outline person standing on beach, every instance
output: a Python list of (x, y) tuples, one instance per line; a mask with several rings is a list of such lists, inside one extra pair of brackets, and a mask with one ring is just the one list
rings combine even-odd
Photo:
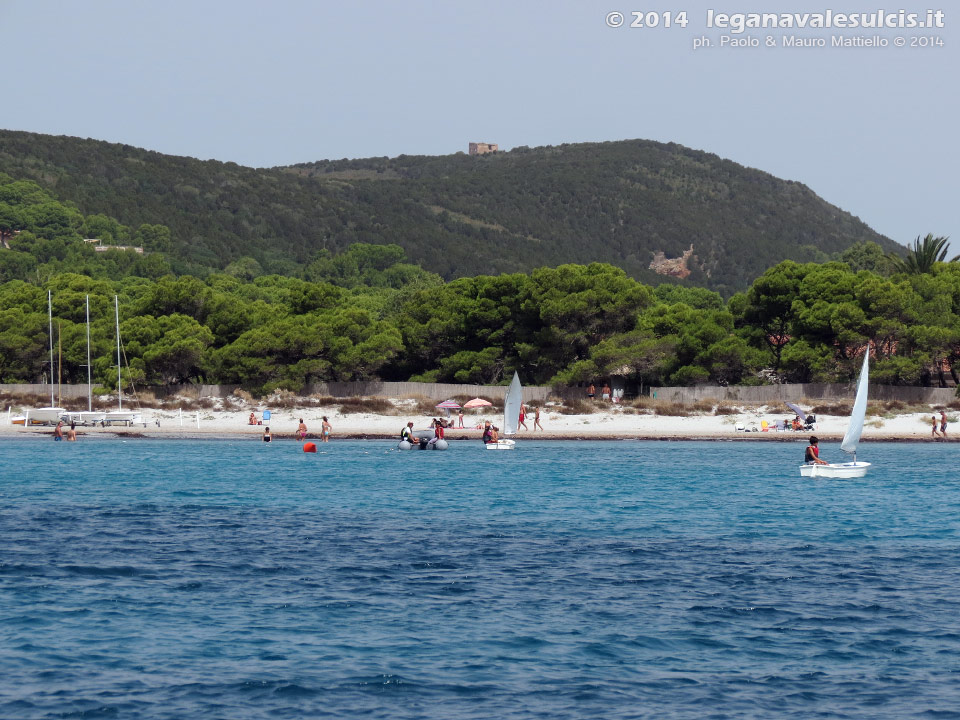
[(605, 383), (601, 391), (602, 399), (605, 401), (609, 401), (611, 398), (611, 390), (608, 384)]
[(462, 408), (458, 410), (458, 428), (463, 430), (464, 426), (464, 417)]
[(526, 408), (524, 404), (521, 404), (519, 415), (518, 430), (521, 425), (525, 430), (529, 430), (525, 423), (526, 412)]
[(932, 438), (935, 438), (939, 436), (938, 429), (938, 421), (936, 415), (932, 415)]
[(587, 391), (587, 397), (592, 400), (595, 396), (595, 387), (593, 383), (592, 383), (588, 386)]
[(543, 427), (540, 423), (540, 407), (536, 405), (535, 410), (535, 417), (534, 432), (539, 427), (540, 431), (544, 431)]
[(946, 439), (947, 417), (944, 409), (941, 409), (940, 414), (941, 412), (941, 420), (940, 431), (943, 438)]
[(304, 440), (307, 435), (307, 427), (303, 419), (304, 418), (300, 418), (297, 432), (297, 436), (299, 440)]
[(329, 442), (332, 427), (329, 422), (327, 416), (322, 416), (322, 433), (321, 442)]

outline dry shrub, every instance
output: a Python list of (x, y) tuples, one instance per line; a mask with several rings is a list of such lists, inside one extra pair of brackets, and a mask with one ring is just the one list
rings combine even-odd
[(960, 399), (956, 399), (951, 401), (946, 405), (947, 408), (952, 409), (960, 409)]
[(344, 415), (352, 413), (395, 414), (396, 409), (390, 401), (381, 397), (355, 397), (340, 400), (339, 412)]
[(299, 398), (294, 392), (287, 390), (277, 389), (268, 397), (263, 399), (263, 404), (273, 408), (284, 409), (292, 409), (298, 407), (299, 403)]
[(254, 403), (254, 399), (251, 393), (247, 391), (240, 388), (238, 388), (233, 391), (232, 396), (237, 399), (240, 403), (249, 405)]
[(736, 408), (728, 406), (718, 405), (713, 411), (715, 415), (719, 416), (722, 415), (736, 415), (740, 413)]
[(849, 416), (852, 410), (852, 405), (843, 403), (835, 403), (837, 404), (825, 405), (818, 405), (813, 407), (810, 412), (818, 416), (820, 415), (841, 416)]
[(691, 415), (691, 408), (682, 403), (668, 402), (662, 402), (655, 405), (653, 409), (656, 415), (666, 416), (685, 417)]
[(714, 406), (712, 401), (704, 400), (697, 400), (688, 408), (694, 412), (709, 413), (713, 411)]
[(560, 414), (567, 415), (576, 415), (591, 414), (598, 411), (598, 407), (596, 403), (580, 399), (573, 399), (565, 401), (564, 405), (554, 408), (554, 410)]

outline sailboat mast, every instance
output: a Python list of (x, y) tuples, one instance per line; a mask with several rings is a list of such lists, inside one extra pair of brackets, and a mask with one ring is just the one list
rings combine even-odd
[(119, 329), (118, 295), (115, 295), (115, 312), (116, 324), (117, 346), (117, 358), (118, 380), (118, 409), (122, 411), (121, 368), (121, 351)]
[(54, 407), (53, 370), (54, 366), (53, 344), (52, 329), (52, 291), (48, 290), (48, 327), (50, 350), (50, 406)]
[(89, 306), (89, 295), (86, 295), (86, 322), (87, 356), (88, 382), (88, 411), (92, 411), (92, 375), (90, 357), (90, 329)]

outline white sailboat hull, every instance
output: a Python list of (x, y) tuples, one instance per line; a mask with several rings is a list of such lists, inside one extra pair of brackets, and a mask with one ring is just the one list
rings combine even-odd
[(841, 463), (822, 465), (812, 464), (800, 466), (800, 474), (804, 477), (813, 477), (836, 478), (842, 479), (847, 478), (855, 478), (865, 476), (872, 463), (858, 461), (857, 462)]
[(74, 423), (78, 425), (85, 426), (95, 425), (104, 422), (106, 413), (101, 411), (79, 411), (75, 412), (67, 412), (63, 414), (62, 418), (65, 423)]
[(28, 410), (25, 416), (25, 425), (55, 425), (61, 420), (61, 416), (66, 412), (63, 408), (55, 407), (45, 407), (41, 408), (35, 408)]
[(497, 442), (486, 443), (484, 447), (488, 450), (510, 450), (514, 449), (516, 444), (514, 440), (506, 439), (502, 439)]
[(113, 411), (105, 413), (104, 421), (107, 424), (121, 424), (130, 425), (145, 424), (141, 413), (137, 411)]

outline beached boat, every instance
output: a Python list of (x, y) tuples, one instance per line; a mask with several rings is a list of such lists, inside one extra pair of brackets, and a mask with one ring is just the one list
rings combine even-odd
[(56, 425), (61, 419), (64, 409), (55, 405), (54, 400), (54, 357), (52, 323), (52, 292), (48, 290), (48, 322), (50, 365), (50, 406), (30, 409), (26, 411), (22, 418), (18, 417), (12, 420), (12, 424), (21, 424), (25, 426), (48, 425)]
[(139, 410), (123, 410), (122, 403), (123, 396), (121, 379), (122, 369), (121, 344), (119, 326), (119, 313), (118, 296), (115, 295), (115, 313), (117, 348), (117, 365), (118, 379), (117, 383), (118, 391), (118, 410), (106, 412), (103, 421), (106, 424), (119, 424), (130, 425), (141, 424), (146, 425), (143, 419), (142, 414)]
[(872, 463), (857, 461), (856, 452), (862, 433), (865, 419), (869, 377), (869, 344), (864, 352), (864, 359), (858, 383), (856, 395), (847, 430), (841, 444), (841, 450), (853, 456), (853, 461), (846, 463), (833, 463), (825, 465), (817, 464), (807, 464), (800, 466), (800, 474), (804, 477), (845, 478), (864, 477)]
[[(506, 396), (504, 406), (503, 435), (513, 435), (517, 433), (520, 409), (522, 404), (522, 387), (517, 372), (515, 372)], [(493, 443), (486, 443), (485, 447), (489, 450), (513, 450), (516, 444), (514, 440), (504, 437)]]

